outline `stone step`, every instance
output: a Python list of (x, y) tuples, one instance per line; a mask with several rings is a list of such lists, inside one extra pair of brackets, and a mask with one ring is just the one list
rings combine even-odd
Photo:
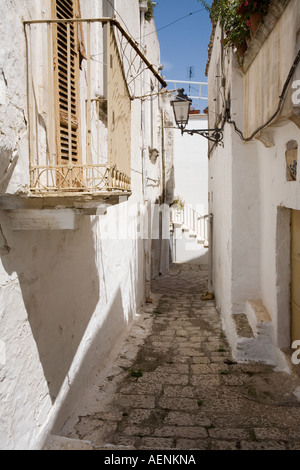
[(52, 434), (48, 438), (42, 450), (94, 450), (93, 444), (89, 441), (71, 438), (66, 437)]
[[(209, 248), (209, 242), (202, 237), (196, 232), (191, 229), (187, 226), (183, 224), (178, 225), (178, 224), (174, 225), (175, 230), (174, 232), (174, 236), (176, 240), (185, 239), (192, 244), (186, 245), (188, 246), (187, 250), (190, 251), (194, 249), (196, 251), (201, 248), (201, 249), (205, 248), (205, 249)], [(194, 242), (195, 243), (195, 247), (193, 249), (193, 247)]]
[(232, 315), (233, 330), (233, 354), (238, 361), (253, 361), (276, 365), (276, 357), (273, 339), (273, 327), (270, 315), (261, 300), (248, 300), (245, 305), (245, 313), (235, 314)]
[(248, 300), (246, 303), (245, 310), (250, 324), (256, 336), (260, 334), (270, 334), (272, 329), (272, 323), (270, 315), (266, 308), (263, 304), (261, 300)]

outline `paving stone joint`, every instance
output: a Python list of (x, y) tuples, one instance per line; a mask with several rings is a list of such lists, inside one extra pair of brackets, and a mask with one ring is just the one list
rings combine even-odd
[(227, 340), (222, 330), (221, 320), (213, 300), (202, 300), (202, 296), (207, 292), (207, 266), (184, 264), (173, 265), (168, 275), (160, 276), (152, 281), (153, 304), (146, 305), (120, 348), (120, 352), (110, 371), (95, 378), (94, 389), (88, 392), (63, 430), (62, 436), (85, 443), (90, 443), (90, 448), (96, 449), (173, 450), (291, 450), (300, 449), (300, 405), (296, 393), (300, 386), (299, 375), (276, 370), (273, 366), (250, 362), (241, 364), (233, 360)]

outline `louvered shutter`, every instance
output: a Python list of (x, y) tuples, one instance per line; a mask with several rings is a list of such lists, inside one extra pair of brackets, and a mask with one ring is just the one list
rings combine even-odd
[[(68, 28), (67, 24), (58, 22), (54, 31), (55, 37), (56, 60), (54, 65), (55, 69), (56, 97), (57, 115), (58, 115), (57, 124), (58, 164), (66, 164), (71, 161), (74, 163), (79, 163), (78, 126), (78, 120), (79, 64), (78, 29), (76, 23), (70, 23), (70, 49), (68, 53)], [(76, 14), (74, 4), (75, 0), (55, 0), (55, 15), (57, 19), (64, 19), (75, 18)], [(69, 130), (69, 117), (71, 114), (71, 134)], [(70, 62), (70, 68), (68, 76), (68, 59)], [(71, 155), (69, 158), (70, 152), (70, 139), (71, 141)], [(69, 98), (69, 88), (71, 92)], [(70, 88), (67, 84), (70, 83)]]

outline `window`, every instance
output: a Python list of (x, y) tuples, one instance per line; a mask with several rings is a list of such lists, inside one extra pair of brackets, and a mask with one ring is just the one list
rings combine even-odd
[(297, 163), (298, 145), (297, 141), (294, 140), (287, 142), (285, 155), (286, 161), (286, 170), (287, 168), (286, 177), (287, 181), (295, 181), (297, 177)]
[[(56, 101), (57, 151), (57, 164), (74, 164), (79, 163), (80, 158), (79, 149), (78, 115), (79, 105), (79, 58), (79, 37), (77, 23), (64, 23), (58, 22), (53, 30), (54, 38), (54, 81)], [(75, 5), (76, 0), (54, 0), (53, 5), (55, 19), (68, 19), (75, 18), (77, 13)]]

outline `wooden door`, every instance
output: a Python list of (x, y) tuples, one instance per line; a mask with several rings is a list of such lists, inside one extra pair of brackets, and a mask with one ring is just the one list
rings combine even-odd
[(291, 210), (291, 215), (291, 343), (295, 340), (300, 340), (300, 211)]
[[(77, 23), (64, 23), (58, 22), (53, 29), (54, 39), (54, 76), (56, 111), (56, 120), (57, 164), (60, 165), (80, 164), (79, 139), (79, 49), (78, 27)], [(76, 0), (54, 0), (52, 4), (54, 17), (58, 19), (69, 19), (77, 17)], [(61, 187), (70, 186), (78, 186), (78, 182), (74, 181), (74, 173), (70, 180), (69, 175), (63, 183)], [(61, 175), (67, 174), (67, 168), (61, 171)]]

